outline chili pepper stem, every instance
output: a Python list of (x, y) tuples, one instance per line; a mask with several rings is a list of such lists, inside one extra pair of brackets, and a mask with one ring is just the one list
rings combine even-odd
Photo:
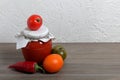
[(44, 74), (45, 72), (45, 71), (42, 67), (37, 64), (35, 64), (35, 70), (37, 71), (41, 70)]

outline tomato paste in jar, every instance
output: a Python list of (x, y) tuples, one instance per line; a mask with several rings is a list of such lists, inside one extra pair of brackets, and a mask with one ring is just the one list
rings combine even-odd
[(52, 39), (54, 39), (54, 37), (49, 31), (47, 27), (43, 24), (42, 23), (42, 17), (39, 15), (34, 14), (36, 15), (31, 15), (27, 20), (27, 27), (18, 34), (16, 35), (17, 41), (17, 49), (22, 49), (22, 53), (24, 57), (25, 60), (28, 61), (34, 61), (38, 63), (40, 65), (41, 65), (45, 57), (49, 55), (51, 53), (52, 47)]
[(45, 57), (49, 55), (51, 53), (52, 47), (52, 40), (47, 41), (49, 42), (34, 41), (32, 41), (28, 42), (28, 43), (26, 47), (22, 48), (22, 52), (24, 57), (26, 61), (34, 61), (38, 63), (40, 65), (41, 65)]

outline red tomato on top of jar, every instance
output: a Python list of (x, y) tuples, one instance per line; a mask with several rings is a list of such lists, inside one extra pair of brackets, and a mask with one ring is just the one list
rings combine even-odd
[(38, 15), (32, 15), (28, 18), (27, 22), (28, 28), (33, 31), (35, 31), (39, 29), (41, 27), (42, 23), (42, 17)]

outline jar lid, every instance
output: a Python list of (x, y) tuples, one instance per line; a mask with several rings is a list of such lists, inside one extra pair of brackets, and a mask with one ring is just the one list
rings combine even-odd
[(32, 31), (27, 28), (25, 29), (20, 33), (19, 33), (15, 36), (16, 38), (16, 43), (17, 41), (16, 48), (17, 49), (18, 49), (22, 48), (26, 46), (28, 42), (32, 40), (32, 41), (35, 40), (40, 40), (44, 42), (46, 42), (50, 40), (51, 39), (55, 39), (53, 35), (50, 33), (49, 32), (48, 28), (42, 25), (40, 29), (36, 31)]
[(26, 38), (33, 39), (39, 39), (45, 37), (49, 32), (48, 28), (43, 25), (42, 25), (39, 30), (35, 31), (32, 31), (27, 28), (22, 31), (22, 36), (23, 34)]

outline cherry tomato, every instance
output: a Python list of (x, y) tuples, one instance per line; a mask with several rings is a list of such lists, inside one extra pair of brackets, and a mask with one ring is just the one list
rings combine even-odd
[(42, 23), (42, 17), (38, 15), (32, 15), (28, 18), (27, 23), (29, 29), (34, 31), (39, 29), (41, 27)]
[(63, 66), (64, 62), (62, 58), (59, 54), (51, 54), (47, 56), (43, 62), (43, 67), (45, 70), (46, 71), (50, 73), (54, 73), (60, 71)]
[(60, 45), (57, 45), (53, 47), (52, 50), (52, 54), (58, 54), (62, 56), (63, 60), (65, 60), (67, 56), (67, 52), (66, 52), (65, 48)]

